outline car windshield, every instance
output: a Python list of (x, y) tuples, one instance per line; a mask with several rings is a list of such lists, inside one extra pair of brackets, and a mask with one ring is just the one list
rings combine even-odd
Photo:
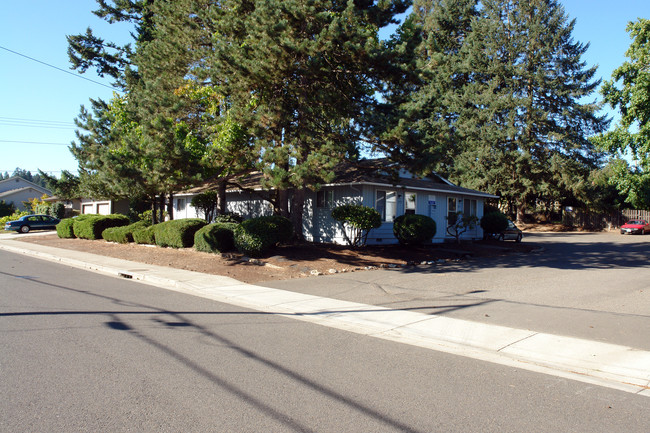
[(627, 224), (632, 225), (644, 225), (644, 222), (639, 220), (632, 220), (627, 223)]

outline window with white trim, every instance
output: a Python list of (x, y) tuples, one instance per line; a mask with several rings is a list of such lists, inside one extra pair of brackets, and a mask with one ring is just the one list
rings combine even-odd
[(477, 216), (477, 200), (473, 199), (464, 199), (463, 213), (464, 217)]
[(318, 208), (329, 208), (333, 207), (334, 201), (334, 190), (318, 190), (317, 193), (316, 202)]
[(382, 218), (382, 221), (388, 222), (392, 222), (396, 216), (397, 202), (397, 195), (395, 191), (377, 190), (376, 193), (375, 208), (380, 214)]
[(415, 214), (416, 212), (417, 198), (417, 194), (415, 193), (406, 193), (405, 196), (405, 214)]
[(447, 216), (447, 224), (448, 226), (453, 225), (457, 222), (453, 219), (456, 217), (457, 207), (457, 198), (453, 197), (448, 197)]

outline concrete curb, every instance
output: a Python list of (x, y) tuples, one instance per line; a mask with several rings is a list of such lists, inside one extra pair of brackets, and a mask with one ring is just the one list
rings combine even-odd
[(133, 262), (96, 255), (72, 251), (0, 238), (0, 249), (109, 275), (130, 279), (159, 287), (242, 307), (272, 313), (374, 337), (542, 373), (553, 375), (650, 397), (650, 352), (629, 347), (462, 320), (327, 298), (245, 284), (231, 278)]

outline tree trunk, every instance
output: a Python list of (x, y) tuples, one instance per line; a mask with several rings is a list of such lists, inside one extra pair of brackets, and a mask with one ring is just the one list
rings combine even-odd
[(303, 187), (294, 189), (293, 201), (292, 199), (291, 218), (294, 229), (294, 235), (296, 240), (300, 242), (304, 241), (303, 226), (303, 215), (305, 199), (306, 189)]
[(151, 205), (152, 215), (152, 224), (156, 225), (159, 221), (158, 220), (157, 210), (158, 212), (157, 203), (157, 199), (155, 195), (154, 195), (152, 199)]
[(170, 193), (168, 199), (169, 197), (169, 199), (167, 203), (167, 210), (169, 217), (170, 221), (174, 219), (174, 197), (172, 193)]
[(277, 200), (275, 206), (275, 213), (286, 218), (290, 218), (289, 209), (289, 191), (286, 189), (279, 189), (277, 192)]
[(217, 188), (217, 198), (218, 214), (223, 215), (227, 214), (227, 210), (226, 187), (226, 182), (227, 181), (223, 180), (218, 183)]
[(159, 216), (158, 221), (162, 223), (165, 219), (164, 218), (165, 198), (164, 194), (161, 194), (158, 198), (159, 201), (158, 206)]
[(520, 224), (524, 222), (525, 210), (525, 205), (522, 203), (517, 203), (516, 212), (516, 221), (519, 225)]

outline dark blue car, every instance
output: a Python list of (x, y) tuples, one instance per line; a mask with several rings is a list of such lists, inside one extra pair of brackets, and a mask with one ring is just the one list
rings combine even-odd
[(17, 231), (21, 233), (27, 233), (31, 230), (46, 229), (55, 229), (56, 226), (61, 220), (48, 215), (26, 215), (15, 221), (10, 221), (5, 224), (4, 230), (9, 231)]

